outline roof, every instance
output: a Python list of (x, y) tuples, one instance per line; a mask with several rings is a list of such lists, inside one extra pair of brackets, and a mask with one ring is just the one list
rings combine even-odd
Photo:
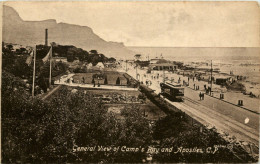
[(158, 63), (154, 64), (150, 64), (150, 66), (178, 66), (176, 64), (170, 63)]
[(97, 65), (101, 65), (99, 64), (103, 65), (103, 63), (102, 62), (98, 62)]
[(180, 86), (182, 85), (174, 82), (171, 83), (167, 82), (165, 83), (164, 84), (175, 87), (178, 87), (183, 88)]

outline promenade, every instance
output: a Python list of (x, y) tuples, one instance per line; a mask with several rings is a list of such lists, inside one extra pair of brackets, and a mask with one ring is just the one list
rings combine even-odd
[[(194, 79), (194, 81), (191, 78), (189, 81), (190, 82), (189, 86), (185, 86), (185, 91), (184, 102), (172, 102), (167, 99), (164, 99), (181, 110), (185, 112), (206, 126), (214, 126), (223, 133), (227, 133), (230, 137), (234, 136), (240, 141), (244, 141), (258, 145), (259, 143), (258, 139), (259, 137), (259, 114), (250, 111), (258, 112), (259, 103), (258, 99), (249, 97), (245, 98), (246, 96), (240, 93), (229, 93), (219, 86), (213, 84), (213, 97), (205, 94), (204, 100), (200, 100), (199, 95), (200, 92), (204, 92), (204, 88), (205, 82)], [(152, 82), (148, 87), (154, 90), (156, 94), (161, 93), (160, 84), (163, 80), (163, 76), (167, 77), (169, 79), (173, 78), (175, 82), (180, 78), (181, 85), (184, 79), (187, 83), (188, 81), (188, 77), (171, 73), (167, 73), (167, 72), (163, 75), (164, 72), (154, 71), (150, 74), (146, 74), (146, 70), (135, 69), (130, 67), (127, 73), (135, 78), (138, 77), (138, 80), (143, 82), (145, 85), (147, 80)], [(244, 107), (250, 109), (251, 111), (247, 110), (242, 107), (237, 106), (237, 98), (244, 100)], [(219, 99), (219, 93), (225, 93), (224, 101)], [(193, 84), (200, 87), (199, 91), (192, 88)], [(123, 68), (119, 71), (126, 72)], [(136, 76), (136, 71), (140, 75)]]

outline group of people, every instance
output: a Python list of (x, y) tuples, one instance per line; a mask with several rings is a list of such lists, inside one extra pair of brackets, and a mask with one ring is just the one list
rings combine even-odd
[[(93, 85), (94, 88), (96, 86), (96, 82), (94, 80)], [(98, 80), (97, 86), (100, 87), (100, 84)]]
[(151, 86), (152, 84), (153, 83), (149, 80), (146, 80), (146, 84), (147, 86)]

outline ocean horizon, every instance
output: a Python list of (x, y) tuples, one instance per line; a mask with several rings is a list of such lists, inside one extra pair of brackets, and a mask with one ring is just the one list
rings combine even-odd
[(162, 54), (164, 59), (180, 61), (196, 61), (211, 60), (229, 62), (233, 63), (237, 60), (242, 60), (255, 63), (260, 63), (260, 47), (145, 47), (131, 46), (127, 46), (127, 48), (133, 51), (138, 54), (141, 54), (143, 59), (147, 59), (149, 55), (149, 59), (156, 58), (160, 58)]

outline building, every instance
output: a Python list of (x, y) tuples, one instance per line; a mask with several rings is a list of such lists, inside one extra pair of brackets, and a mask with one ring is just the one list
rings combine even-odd
[(92, 63), (88, 63), (90, 64), (87, 64), (86, 68), (87, 66), (87, 69), (91, 69), (93, 67)]
[(149, 67), (151, 70), (159, 70), (157, 71), (166, 70), (171, 71), (179, 69), (178, 68), (178, 66), (172, 63), (161, 63), (157, 64), (150, 64)]
[(140, 60), (141, 60), (141, 54), (137, 54), (133, 57), (135, 57), (135, 61)]
[(117, 64), (113, 62), (106, 62), (108, 63), (104, 63), (104, 66), (108, 68), (116, 68)]
[(100, 68), (98, 69), (103, 69), (104, 68), (104, 64), (102, 62), (98, 62), (96, 65), (96, 67)]
[(67, 62), (67, 58), (65, 57), (53, 57), (53, 60), (57, 61), (55, 62), (59, 62), (66, 63)]
[(155, 64), (161, 59), (155, 58), (150, 60), (150, 64)]

